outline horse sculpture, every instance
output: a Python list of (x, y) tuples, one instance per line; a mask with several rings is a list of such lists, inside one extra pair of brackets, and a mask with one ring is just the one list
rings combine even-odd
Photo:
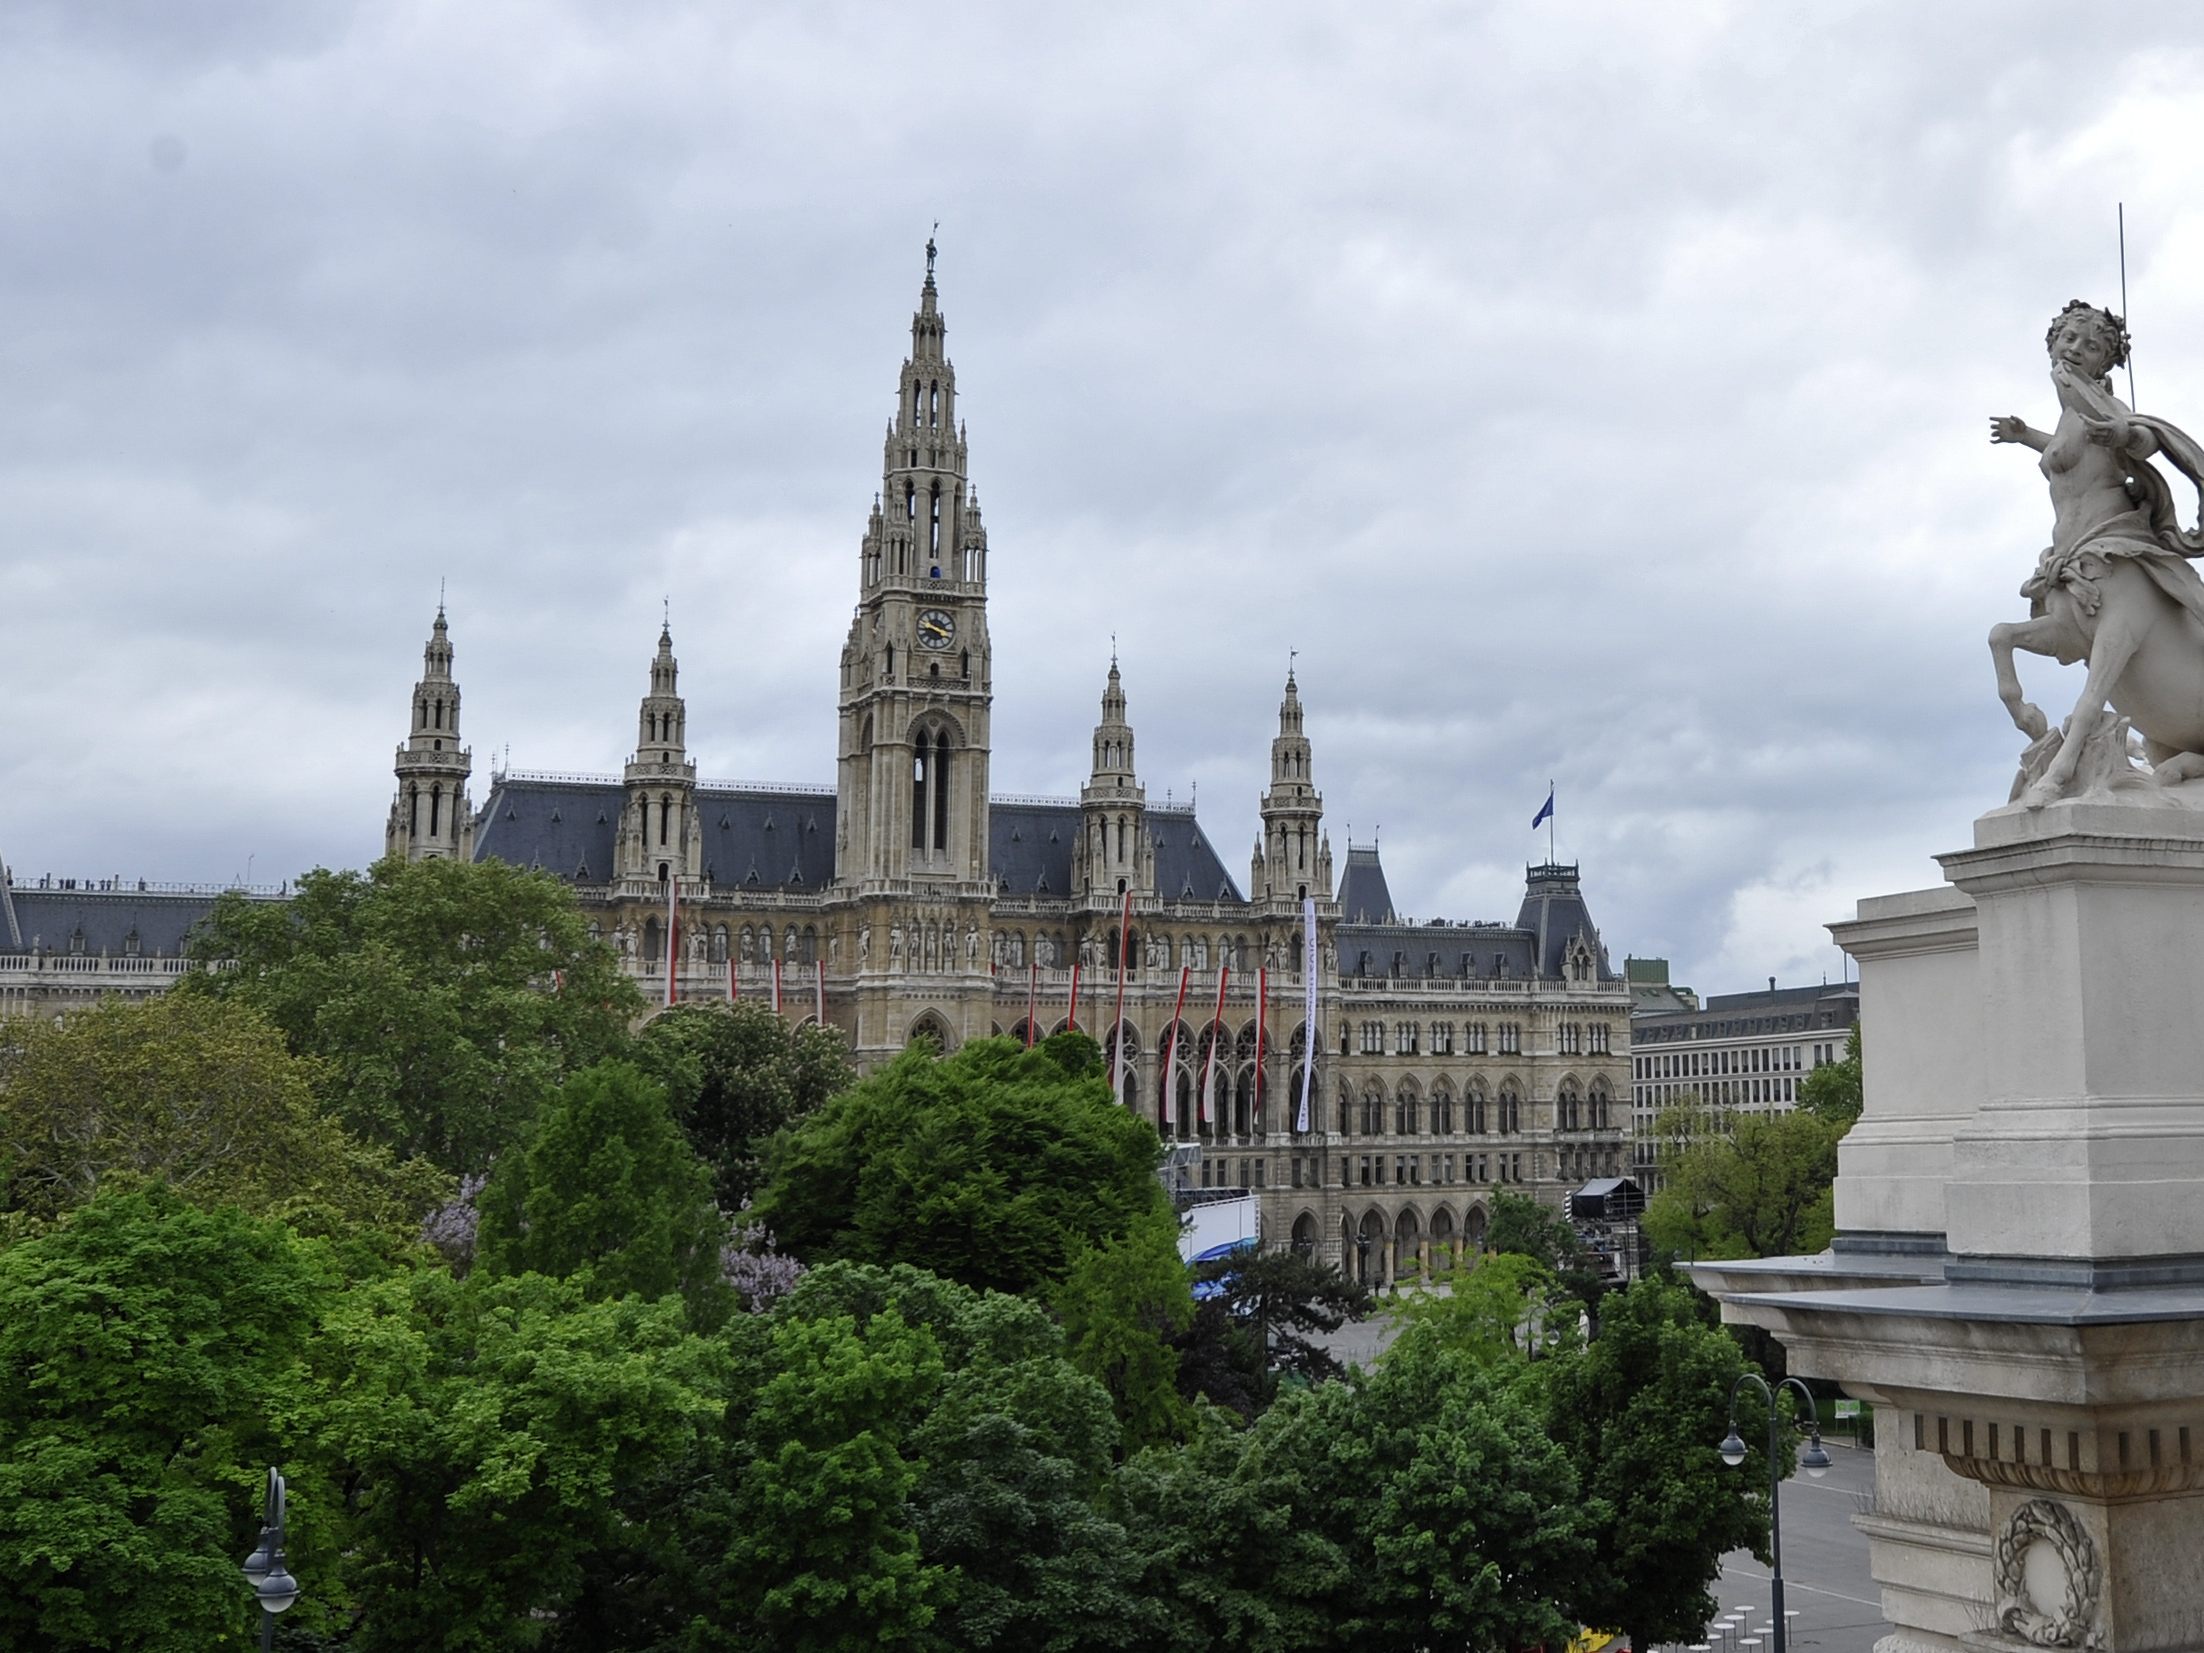
[[(2075, 300), (2053, 321), (2047, 340), (2061, 416), (2052, 432), (2037, 431), (2015, 415), (1991, 419), (1991, 441), (2022, 444), (2038, 451), (2054, 505), (2054, 537), (2021, 592), (2031, 600), (2030, 620), (1998, 624), (1989, 634), (1999, 693), (2017, 727), (2030, 738), (2013, 796), (2031, 810), (2074, 794), (2170, 787), (2204, 776), (2204, 582), (2190, 559), (2204, 554), (2204, 532), (2180, 529), (2168, 481), (2150, 461), (2162, 455), (2204, 492), (2204, 449), (2167, 421), (2134, 414), (2114, 394), (2106, 374), (2126, 358), (2127, 337), (2120, 317)], [(2072, 714), (2058, 730), (2024, 696), (2012, 660), (2016, 649), (2071, 663), (2087, 661), (2087, 680)], [(2142, 735), (2150, 770), (2138, 769), (2128, 751), (2128, 727)]]

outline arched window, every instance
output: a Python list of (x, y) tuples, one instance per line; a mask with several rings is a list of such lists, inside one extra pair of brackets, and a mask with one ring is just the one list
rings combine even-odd
[(671, 794), (662, 794), (658, 845), (665, 847), (669, 844), (671, 810)]
[(432, 787), (430, 797), (430, 815), (428, 836), (433, 840), (440, 835), (440, 819), (442, 792), (440, 784)]
[(949, 745), (946, 733), (936, 732), (934, 773), (931, 777), (933, 797), (933, 831), (931, 848), (938, 853), (947, 852), (949, 835)]
[(922, 730), (915, 739), (910, 834), (910, 848), (923, 851), (925, 845), (925, 830), (927, 822), (927, 798), (931, 761), (931, 742), (928, 733)]
[(1365, 1089), (1362, 1099), (1361, 1116), (1361, 1132), (1366, 1135), (1379, 1135), (1384, 1128), (1385, 1096), (1377, 1083), (1373, 1080)]

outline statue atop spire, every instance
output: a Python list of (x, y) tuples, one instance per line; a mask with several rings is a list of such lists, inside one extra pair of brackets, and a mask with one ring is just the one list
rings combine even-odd
[[(937, 255), (937, 248), (934, 235), (930, 234), (925, 247), (926, 259), (926, 276), (925, 285), (928, 290), (934, 289), (935, 281), (935, 267)], [(938, 233), (939, 221), (933, 223), (933, 231)]]

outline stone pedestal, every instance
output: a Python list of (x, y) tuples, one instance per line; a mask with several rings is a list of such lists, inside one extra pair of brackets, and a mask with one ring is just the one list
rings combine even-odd
[(1785, 1345), (1794, 1373), (1833, 1379), (1879, 1405), (1877, 1509), (1863, 1518), (1893, 1635), (1881, 1653), (2068, 1646), (2108, 1653), (2204, 1653), (2204, 814), (2077, 801), (1982, 819), (1973, 849), (1940, 858), (1952, 888), (1863, 901), (1857, 919), (1831, 928), (1860, 964), (1867, 1109), (1840, 1151), (1837, 1245), (1822, 1257), (1700, 1267), (1730, 1319), (1767, 1326)]

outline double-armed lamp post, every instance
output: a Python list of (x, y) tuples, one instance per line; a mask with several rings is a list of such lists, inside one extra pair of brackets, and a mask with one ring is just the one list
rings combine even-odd
[(1758, 1389), (1768, 1405), (1768, 1454), (1772, 1576), (1772, 1653), (1786, 1653), (1786, 1631), (1778, 1495), (1782, 1461), (1778, 1454), (1784, 1442), (1783, 1417), (1776, 1400), (1781, 1390), (1793, 1389), (1805, 1406), (1809, 1445), (1798, 1461), (1811, 1477), (1821, 1478), (1832, 1465), (1820, 1439), (1817, 1410), (1812, 1395), (1801, 1380), (1788, 1376), (1772, 1388), (1757, 1372), (1747, 1371), (1734, 1382), (1730, 1400), (1728, 1434), (1717, 1449), (1725, 1463), (1733, 1468), (1744, 1464), (1748, 1449), (1737, 1428), (1736, 1407), (1738, 1393), (1749, 1384)]
[(264, 1522), (257, 1545), (241, 1566), (244, 1577), (252, 1585), (262, 1613), (261, 1653), (272, 1653), (275, 1618), (294, 1604), (301, 1592), (297, 1581), (287, 1570), (284, 1553), (286, 1489), (284, 1479), (273, 1466), (268, 1472)]

